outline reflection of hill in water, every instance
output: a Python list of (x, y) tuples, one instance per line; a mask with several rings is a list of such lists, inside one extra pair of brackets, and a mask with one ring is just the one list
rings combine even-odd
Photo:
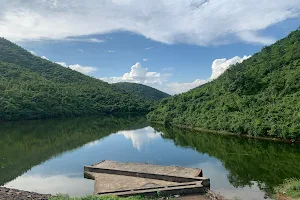
[(300, 150), (299, 146), (277, 142), (256, 140), (229, 136), (197, 132), (188, 130), (172, 129), (167, 129), (159, 126), (155, 128), (164, 133), (164, 138), (172, 139), (176, 145), (194, 148), (201, 153), (205, 153), (218, 159), (223, 163), (223, 165), (229, 172), (228, 178), (231, 184), (236, 187), (251, 186), (251, 181), (257, 181), (261, 189), (269, 190), (273, 188), (274, 186), (282, 183), (284, 179), (293, 177), (300, 178), (300, 172), (299, 168), (300, 158)]
[(142, 128), (148, 125), (147, 124), (145, 117), (138, 116), (136, 117), (125, 117), (99, 116), (101, 117), (63, 119), (16, 122), (2, 123), (0, 129), (0, 185), (10, 181), (35, 166), (53, 157), (62, 153), (79, 147), (89, 142), (100, 139), (113, 133), (123, 130), (128, 130)]

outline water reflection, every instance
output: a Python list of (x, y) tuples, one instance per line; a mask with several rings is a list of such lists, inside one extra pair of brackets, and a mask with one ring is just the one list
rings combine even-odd
[(2, 123), (0, 127), (0, 185), (1, 185), (19, 176), (33, 167), (55, 156), (67, 151), (78, 148), (87, 143), (102, 138), (120, 130), (128, 130), (142, 128), (147, 125), (145, 117), (135, 116), (100, 116), (102, 117), (86, 118), (80, 118), (49, 120), (43, 120), (16, 122)]
[(19, 177), (17, 179), (7, 184), (6, 187), (18, 188), (24, 190), (29, 191), (33, 191), (44, 194), (56, 194), (60, 193), (67, 194), (72, 194), (72, 196), (81, 196), (93, 193), (94, 183), (92, 180), (83, 179), (81, 174), (69, 175), (63, 174), (65, 175), (55, 175), (45, 176), (42, 174), (31, 174), (29, 173)]
[(26, 190), (52, 194), (61, 193), (68, 193), (72, 196), (82, 196), (93, 192), (93, 181), (83, 178), (83, 166), (93, 164), (102, 160), (114, 160), (126, 162), (140, 162), (164, 165), (175, 165), (202, 168), (205, 176), (211, 178), (211, 185), (213, 190), (229, 198), (238, 197), (245, 200), (263, 199), (272, 188), (286, 178), (293, 177), (300, 177), (299, 162), (300, 164), (300, 151), (298, 147), (280, 143), (252, 140), (209, 134), (205, 134), (175, 129), (167, 129), (155, 125), (155, 129), (147, 125), (145, 118), (125, 117), (104, 117), (100, 118), (83, 118), (63, 120), (35, 121), (7, 124), (3, 125), (0, 129), (0, 158), (4, 158), (0, 163), (4, 168), (0, 168), (0, 184), (10, 187)]
[(183, 147), (189, 147), (194, 149), (201, 153), (206, 154), (219, 160), (224, 168), (228, 170), (227, 179), (234, 188), (243, 188), (244, 192), (248, 188), (253, 188), (257, 187), (268, 193), (272, 191), (275, 186), (282, 183), (284, 179), (293, 177), (300, 178), (300, 169), (299, 165), (300, 161), (300, 150), (299, 146), (269, 141), (265, 141), (227, 136), (196, 132), (185, 130), (185, 131), (174, 128), (167, 129), (162, 127), (155, 127), (160, 131), (164, 132), (164, 137), (173, 140), (176, 145)]
[(132, 142), (133, 147), (140, 151), (147, 146), (151, 148), (151, 146), (152, 142), (156, 140), (161, 138), (162, 133), (160, 132), (156, 132), (153, 128), (149, 127), (146, 127), (146, 128), (138, 130), (124, 131), (118, 133), (118, 134), (123, 135), (124, 135), (124, 137), (131, 140)]

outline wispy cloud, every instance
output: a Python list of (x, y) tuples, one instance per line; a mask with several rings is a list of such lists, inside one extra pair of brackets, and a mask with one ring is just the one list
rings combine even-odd
[(146, 62), (150, 59), (144, 58), (143, 57), (143, 61)]
[(105, 40), (101, 40), (96, 38), (67, 38), (63, 39), (66, 41), (77, 42), (82, 42), (97, 43), (101, 43), (105, 42)]
[(64, 62), (55, 62), (58, 64), (64, 67), (67, 67), (73, 70), (80, 72), (84, 74), (90, 74), (97, 71), (97, 68), (94, 67), (84, 66), (77, 64), (72, 65), (68, 65)]
[(173, 67), (168, 67), (164, 68), (160, 71), (166, 72), (170, 72), (175, 70), (175, 68)]
[(109, 53), (115, 53), (115, 51), (111, 50), (106, 51)]
[(87, 1), (53, 0), (49, 1), (31, 0), (21, 1), (3, 0), (0, 3), (0, 36), (14, 40), (28, 40), (45, 39), (60, 40), (62, 39), (71, 41), (100, 43), (102, 40), (95, 38), (81, 38), (84, 36), (95, 34), (105, 34), (112, 32), (121, 30), (128, 31), (140, 34), (150, 39), (168, 44), (181, 43), (185, 43), (201, 45), (222, 44), (239, 40), (245, 42), (258, 43), (263, 45), (272, 43), (273, 38), (268, 35), (263, 35), (263, 30), (273, 25), (288, 19), (300, 17), (300, 4), (299, 0), (276, 1), (272, 0), (212, 0), (208, 1), (198, 0), (146, 0), (142, 1), (138, 0), (113, 0), (107, 1), (91, 0)]
[(146, 47), (145, 50), (149, 50), (155, 48), (151, 46), (150, 47)]

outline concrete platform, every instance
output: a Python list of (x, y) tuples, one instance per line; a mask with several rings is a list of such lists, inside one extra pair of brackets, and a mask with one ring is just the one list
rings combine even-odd
[(161, 196), (166, 196), (180, 194), (201, 194), (205, 193), (210, 184), (209, 179), (202, 177), (203, 174), (201, 169), (177, 167), (173, 166), (162, 166), (138, 163), (126, 163), (111, 161), (103, 161), (99, 163), (91, 166), (85, 166), (84, 169), (85, 177), (90, 178), (95, 180), (94, 191), (94, 195), (105, 195), (128, 196), (134, 195), (157, 196), (158, 192)]

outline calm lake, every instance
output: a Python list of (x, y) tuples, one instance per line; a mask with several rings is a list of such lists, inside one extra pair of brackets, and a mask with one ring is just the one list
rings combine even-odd
[(148, 125), (145, 117), (111, 117), (77, 118), (53, 120), (45, 120), (3, 123), (0, 126), (0, 185), (25, 190), (52, 194), (67, 193), (73, 196), (82, 196), (93, 193), (94, 182), (84, 178), (83, 165), (90, 165), (106, 159), (128, 162), (139, 162), (166, 165), (172, 165), (202, 168), (205, 176), (210, 178), (212, 190), (219, 193), (228, 198), (238, 197), (245, 200), (250, 199), (265, 199), (273, 187), (281, 183), (284, 179), (293, 177), (300, 178), (300, 148), (296, 145), (226, 136), (175, 129), (170, 129)]

